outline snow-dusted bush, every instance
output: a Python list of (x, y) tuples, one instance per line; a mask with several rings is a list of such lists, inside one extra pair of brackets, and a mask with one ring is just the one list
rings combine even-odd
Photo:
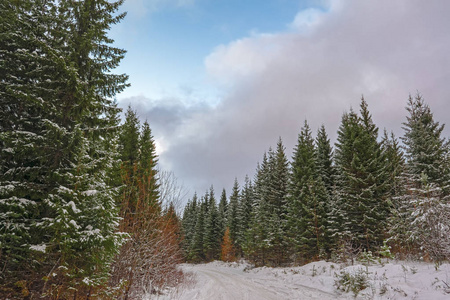
[(358, 268), (353, 271), (342, 270), (339, 274), (334, 273), (336, 277), (335, 282), (336, 289), (346, 292), (352, 291), (355, 297), (357, 296), (359, 292), (369, 287), (369, 279), (368, 272), (362, 268)]

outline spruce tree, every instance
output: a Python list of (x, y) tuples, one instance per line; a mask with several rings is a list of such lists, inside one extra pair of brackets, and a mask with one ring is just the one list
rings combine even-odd
[(285, 153), (285, 149), (281, 137), (280, 137), (277, 143), (277, 147), (275, 151), (269, 150), (269, 158), (268, 165), (269, 163), (268, 184), (268, 192), (267, 196), (270, 204), (275, 213), (281, 217), (279, 218), (286, 219), (286, 198), (288, 186), (288, 179), (289, 173), (288, 166), (289, 164)]
[(326, 206), (329, 199), (325, 186), (320, 175), (317, 160), (317, 154), (310, 128), (306, 120), (298, 138), (298, 142), (294, 151), (291, 169), (290, 194), (288, 205), (288, 230), (289, 241), (295, 257), (306, 260), (319, 257), (320, 252), (325, 250), (326, 212)]
[(323, 182), (327, 190), (329, 195), (331, 196), (334, 185), (335, 169), (333, 163), (333, 150), (331, 146), (330, 141), (326, 132), (324, 124), (319, 128), (315, 142), (316, 148), (316, 157), (318, 173), (322, 179)]
[(230, 232), (230, 237), (233, 242), (233, 244), (236, 248), (237, 244), (237, 238), (239, 234), (238, 214), (239, 200), (239, 184), (237, 180), (237, 178), (236, 177), (234, 183), (230, 197), (228, 208), (227, 217), (227, 227), (229, 228)]
[(220, 231), (220, 236), (224, 237), (223, 236), (225, 232), (227, 225), (227, 210), (228, 206), (226, 192), (223, 188), (219, 203), (218, 212), (218, 220)]
[(269, 237), (270, 251), (269, 255), (272, 264), (279, 265), (285, 261), (287, 257), (286, 247), (287, 245), (285, 237), (287, 210), (288, 177), (289, 176), (288, 161), (285, 152), (285, 148), (280, 137), (275, 151), (269, 151), (269, 168), (268, 193), (267, 198), (271, 214), (268, 225), (270, 229), (268, 239)]
[(193, 245), (193, 237), (195, 232), (195, 228), (197, 219), (197, 212), (198, 202), (196, 193), (194, 193), (193, 199), (189, 201), (185, 207), (183, 214), (182, 221), (182, 228), (184, 239), (182, 244), (186, 259), (190, 257), (191, 246)]
[(204, 235), (205, 221), (207, 209), (207, 199), (203, 198), (197, 206), (195, 227), (194, 228), (192, 240), (189, 251), (188, 260), (195, 262), (200, 262), (205, 259), (204, 250)]
[(209, 197), (209, 204), (208, 211), (206, 212), (204, 228), (203, 248), (204, 250), (206, 260), (209, 261), (219, 258), (220, 244), (222, 236), (220, 233), (220, 226), (218, 220), (218, 212), (213, 188), (211, 185)]
[(409, 97), (407, 109), (409, 116), (407, 116), (407, 121), (402, 125), (405, 132), (402, 141), (404, 145), (405, 156), (407, 163), (407, 171), (414, 181), (420, 182), (422, 174), (426, 175), (428, 181), (436, 184), (447, 192), (450, 172), (448, 157), (449, 145), (449, 141), (441, 136), (444, 126), (435, 121), (430, 108), (424, 101), (421, 95), (417, 94), (415, 98)]
[(249, 229), (245, 232), (245, 242), (243, 246), (244, 254), (252, 261), (259, 265), (265, 265), (267, 258), (267, 252), (269, 245), (267, 241), (268, 233), (268, 228), (267, 226), (271, 212), (269, 210), (269, 206), (267, 201), (268, 181), (268, 177), (269, 169), (267, 155), (268, 154), (264, 153), (262, 163), (257, 165), (257, 167), (254, 182), (254, 202), (251, 216)]
[[(128, 218), (136, 212), (136, 208), (139, 196), (138, 186), (139, 178), (138, 170), (139, 166), (139, 151), (140, 123), (135, 111), (129, 106), (125, 115), (125, 121), (121, 128), (121, 131), (119, 137), (119, 150), (121, 161), (121, 166), (120, 166), (122, 182), (121, 197), (118, 204), (121, 208), (121, 216), (124, 220), (123, 224), (127, 227), (129, 225), (125, 225), (128, 221), (133, 222)], [(124, 227), (123, 230), (127, 230)]]
[(336, 145), (336, 163), (338, 174), (336, 183), (338, 187), (337, 198), (338, 203), (333, 205), (335, 209), (340, 209), (341, 211), (334, 211), (335, 218), (340, 218), (341, 226), (333, 219), (333, 224), (339, 226), (334, 230), (340, 237), (348, 242), (353, 243), (355, 247), (370, 250), (381, 245), (383, 240), (386, 236), (386, 223), (389, 216), (389, 205), (388, 198), (389, 194), (387, 164), (379, 142), (377, 141), (378, 129), (373, 122), (364, 99), (361, 99), (361, 117), (357, 116), (353, 111), (344, 115), (338, 133), (338, 141)]
[(269, 236), (269, 229), (268, 225), (271, 218), (271, 215), (267, 201), (265, 198), (256, 198), (252, 211), (249, 229), (246, 232), (245, 242), (243, 246), (244, 254), (252, 261), (256, 263), (256, 265), (266, 265), (269, 261), (269, 253), (268, 253), (270, 246), (268, 238)]
[(138, 169), (140, 197), (139, 201), (146, 203), (154, 208), (155, 213), (159, 213), (160, 208), (159, 197), (160, 199), (157, 166), (158, 159), (156, 153), (156, 147), (152, 136), (150, 127), (147, 121), (145, 120), (139, 140), (139, 160)]
[(415, 98), (409, 97), (407, 109), (409, 114), (403, 128), (406, 132), (402, 138), (406, 161), (404, 171), (402, 175), (402, 194), (398, 197), (392, 231), (396, 240), (400, 241), (402, 246), (425, 250), (433, 259), (438, 260), (448, 259), (450, 255), (448, 250), (450, 229), (449, 219), (450, 213), (450, 207), (448, 203), (450, 180), (449, 141), (441, 137), (444, 126), (435, 121), (430, 108), (424, 101), (421, 95), (417, 94)]
[(382, 141), (382, 148), (383, 154), (386, 158), (387, 165), (387, 169), (389, 176), (389, 180), (391, 204), (397, 208), (396, 199), (402, 192), (402, 187), (401, 176), (404, 170), (405, 163), (402, 150), (398, 141), (393, 132), (391, 132), (390, 137), (385, 129)]
[(287, 257), (285, 236), (286, 218), (286, 213), (287, 209), (286, 204), (288, 172), (288, 163), (281, 137), (278, 142), (276, 151), (269, 149), (268, 153), (264, 153), (263, 160), (257, 169), (254, 188), (254, 205), (251, 216), (250, 227), (246, 234), (246, 241), (244, 247), (244, 253), (258, 264), (265, 264), (278, 265), (285, 261)]
[(238, 211), (238, 219), (239, 231), (238, 229), (239, 234), (237, 238), (238, 244), (242, 250), (242, 245), (245, 243), (246, 233), (249, 228), (254, 201), (253, 189), (251, 181), (248, 176), (246, 176), (244, 185), (241, 191), (239, 204)]
[[(111, 73), (123, 56), (124, 50), (109, 47), (113, 41), (106, 36), (108, 28), (122, 19), (124, 14), (114, 14), (122, 2), (97, 1), (93, 7), (92, 1), (76, 2), (37, 1), (2, 2), (0, 8), (1, 30), (0, 79), (1, 106), (5, 108), (1, 123), (1, 197), (6, 200), (1, 205), (1, 233), (2, 263), (8, 271), (6, 282), (14, 281), (17, 276), (37, 288), (42, 295), (50, 297), (57, 293), (62, 297), (89, 295), (91, 290), (104, 284), (112, 257), (119, 245), (120, 237), (116, 232), (117, 218), (114, 187), (110, 185), (113, 181), (108, 172), (113, 168), (115, 153), (108, 148), (116, 133), (118, 110), (112, 98), (126, 86), (126, 76)], [(49, 278), (44, 277), (52, 268), (56, 275)]]

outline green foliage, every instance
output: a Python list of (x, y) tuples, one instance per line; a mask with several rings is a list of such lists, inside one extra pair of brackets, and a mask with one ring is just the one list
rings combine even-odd
[(247, 175), (245, 178), (245, 183), (241, 191), (240, 195), (240, 199), (238, 209), (238, 230), (237, 243), (240, 249), (245, 242), (246, 237), (246, 233), (250, 226), (252, 211), (253, 210), (254, 198), (253, 187), (250, 180)]
[(220, 236), (224, 236), (227, 225), (227, 219), (228, 205), (226, 193), (225, 189), (223, 189), (222, 192), (219, 203), (218, 210), (218, 220), (220, 231)]
[(318, 174), (321, 178), (326, 188), (328, 193), (328, 197), (331, 198), (332, 193), (334, 184), (335, 170), (333, 163), (333, 151), (327, 133), (323, 124), (319, 129), (315, 142), (316, 146), (316, 158), (317, 170)]
[(319, 170), (321, 170), (324, 174), (329, 172), (326, 168), (326, 162), (323, 161), (322, 169), (319, 168), (316, 149), (314, 143), (308, 123), (306, 121), (298, 138), (298, 142), (294, 150), (291, 177), (290, 196), (288, 199), (288, 234), (293, 252), (295, 256), (307, 260), (319, 257), (319, 255), (324, 249), (326, 241), (326, 219), (328, 200), (328, 192), (320, 175)]
[(336, 286), (336, 288), (345, 292), (352, 292), (355, 298), (359, 292), (369, 287), (368, 272), (362, 268), (358, 268), (355, 272), (350, 272), (343, 270), (338, 274), (335, 273), (335, 277), (336, 277), (334, 285)]
[(215, 198), (214, 191), (213, 187), (211, 185), (209, 196), (209, 201), (208, 210), (206, 214), (206, 218), (204, 226), (204, 232), (203, 247), (206, 259), (208, 261), (219, 258), (220, 245), (222, 238), (218, 216), (218, 211)]
[(234, 246), (238, 245), (237, 244), (237, 240), (239, 233), (239, 222), (238, 218), (239, 200), (239, 184), (236, 177), (234, 183), (232, 190), (227, 211), (227, 227), (229, 228), (230, 232), (230, 237), (232, 241)]
[[(33, 294), (37, 291), (49, 297), (57, 293), (62, 297), (69, 297), (76, 291), (80, 296), (98, 288), (106, 283), (110, 261), (123, 240), (116, 231), (118, 220), (114, 181), (110, 172), (116, 161), (117, 109), (112, 97), (126, 86), (127, 75), (116, 75), (111, 72), (119, 63), (126, 51), (109, 46), (113, 41), (107, 37), (107, 29), (124, 17), (116, 12), (122, 1), (113, 2), (103, 1), (7, 1), (0, 4), (1, 33), (0, 38), (0, 103), (1, 107), (0, 136), (0, 196), (3, 200), (0, 205), (0, 225), (1, 265), (8, 271), (2, 274), (2, 281), (8, 284), (19, 278), (33, 286)], [(53, 269), (56, 276), (41, 280)]]
[[(253, 182), (246, 178), (245, 184), (239, 193), (239, 184), (236, 179), (228, 205), (224, 191), (218, 211), (219, 225), (226, 219), (234, 245), (239, 253), (258, 265), (279, 265), (287, 262), (302, 263), (321, 258), (337, 257), (345, 261), (359, 257), (367, 264), (375, 260), (374, 252), (385, 258), (394, 257), (386, 243), (387, 238), (397, 250), (406, 244), (420, 244), (421, 250), (439, 261), (448, 257), (449, 215), (448, 195), (450, 165), (448, 140), (440, 137), (443, 127), (434, 121), (429, 108), (419, 94), (415, 99), (409, 98), (408, 112), (403, 149), (394, 135), (386, 133), (379, 139), (377, 127), (373, 121), (366, 101), (362, 97), (359, 113), (353, 111), (343, 114), (334, 151), (330, 144), (325, 128), (321, 126), (315, 140), (306, 121), (298, 137), (290, 168), (281, 139), (275, 151), (270, 148), (263, 156), (262, 162), (258, 164)], [(192, 202), (186, 208), (186, 236), (189, 240), (194, 241), (192, 231)], [(196, 209), (197, 221), (203, 210)], [(226, 228), (221, 224), (221, 232)], [(190, 242), (190, 250), (195, 242)]]
[(389, 195), (388, 174), (386, 170), (387, 163), (380, 144), (377, 140), (378, 134), (378, 129), (373, 123), (366, 102), (362, 98), (360, 116), (352, 111), (343, 115), (342, 122), (338, 132), (338, 140), (336, 145), (337, 189), (334, 217), (341, 218), (341, 223), (334, 222), (335, 231), (338, 236), (350, 238), (356, 242), (357, 246), (368, 250), (381, 244), (384, 238), (387, 221), (389, 214)]
[(396, 197), (394, 206), (391, 232), (393, 239), (402, 247), (411, 251), (420, 252), (425, 250), (429, 256), (438, 261), (450, 257), (448, 245), (450, 208), (448, 201), (450, 194), (449, 186), (450, 180), (449, 141), (441, 136), (444, 126), (435, 121), (430, 108), (424, 101), (421, 95), (417, 94), (415, 98), (409, 97), (407, 109), (409, 114), (403, 128), (406, 132), (402, 138), (406, 162), (400, 178), (402, 188)]
[(391, 250), (391, 246), (388, 245), (386, 240), (384, 241), (383, 242), (383, 246), (381, 246), (379, 252), (377, 253), (381, 254), (379, 255), (387, 259), (394, 259), (395, 257), (396, 256), (392, 254)]
[(422, 174), (425, 174), (429, 183), (437, 184), (439, 187), (447, 189), (450, 175), (449, 156), (449, 141), (441, 136), (444, 126), (435, 121), (430, 108), (424, 101), (421, 95), (417, 94), (415, 98), (409, 97), (407, 109), (408, 113), (407, 120), (403, 125), (405, 132), (402, 141), (404, 145), (405, 156), (407, 161), (407, 172), (418, 185), (421, 179)]

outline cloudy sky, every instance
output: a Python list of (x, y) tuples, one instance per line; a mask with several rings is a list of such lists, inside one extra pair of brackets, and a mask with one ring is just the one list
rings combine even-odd
[[(386, 128), (398, 136), (402, 135), (401, 123), (406, 119), (405, 105), (409, 94), (421, 93), (441, 123), (449, 123), (450, 103), (450, 1), (432, 0), (323, 1), (303, 0), (265, 0), (253, 1), (231, 0), (127, 0), (123, 8), (129, 15), (110, 32), (118, 46), (129, 51), (116, 72), (129, 74), (131, 87), (117, 97), (120, 106), (125, 108), (130, 104), (137, 112), (141, 120), (148, 120), (155, 138), (162, 168), (174, 172), (191, 194), (195, 191), (201, 194), (213, 183), (217, 194), (225, 187), (228, 192), (236, 176), (241, 183), (246, 174), (253, 176), (257, 163), (270, 146), (274, 147), (281, 135), (289, 158), (305, 118), (315, 132), (321, 124), (325, 125), (331, 139), (335, 139), (342, 113), (352, 108), (358, 109), (361, 95), (367, 100), (375, 122), (381, 129)], [(445, 136), (449, 136), (450, 130), (446, 127)]]

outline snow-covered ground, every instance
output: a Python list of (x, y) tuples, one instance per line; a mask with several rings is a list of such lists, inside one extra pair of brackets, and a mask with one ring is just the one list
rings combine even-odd
[(319, 299), (323, 300), (332, 299), (416, 299), (431, 300), (450, 299), (450, 264), (445, 264), (438, 266), (428, 263), (398, 261), (385, 264), (344, 266), (328, 262), (321, 261), (308, 264), (302, 267), (274, 268), (253, 268), (249, 265), (244, 263), (232, 263), (214, 262), (207, 264), (193, 265), (185, 264), (181, 266), (184, 271), (193, 273), (192, 282), (177, 291), (172, 291), (167, 295), (156, 297), (156, 299), (189, 300), (240, 300)]

